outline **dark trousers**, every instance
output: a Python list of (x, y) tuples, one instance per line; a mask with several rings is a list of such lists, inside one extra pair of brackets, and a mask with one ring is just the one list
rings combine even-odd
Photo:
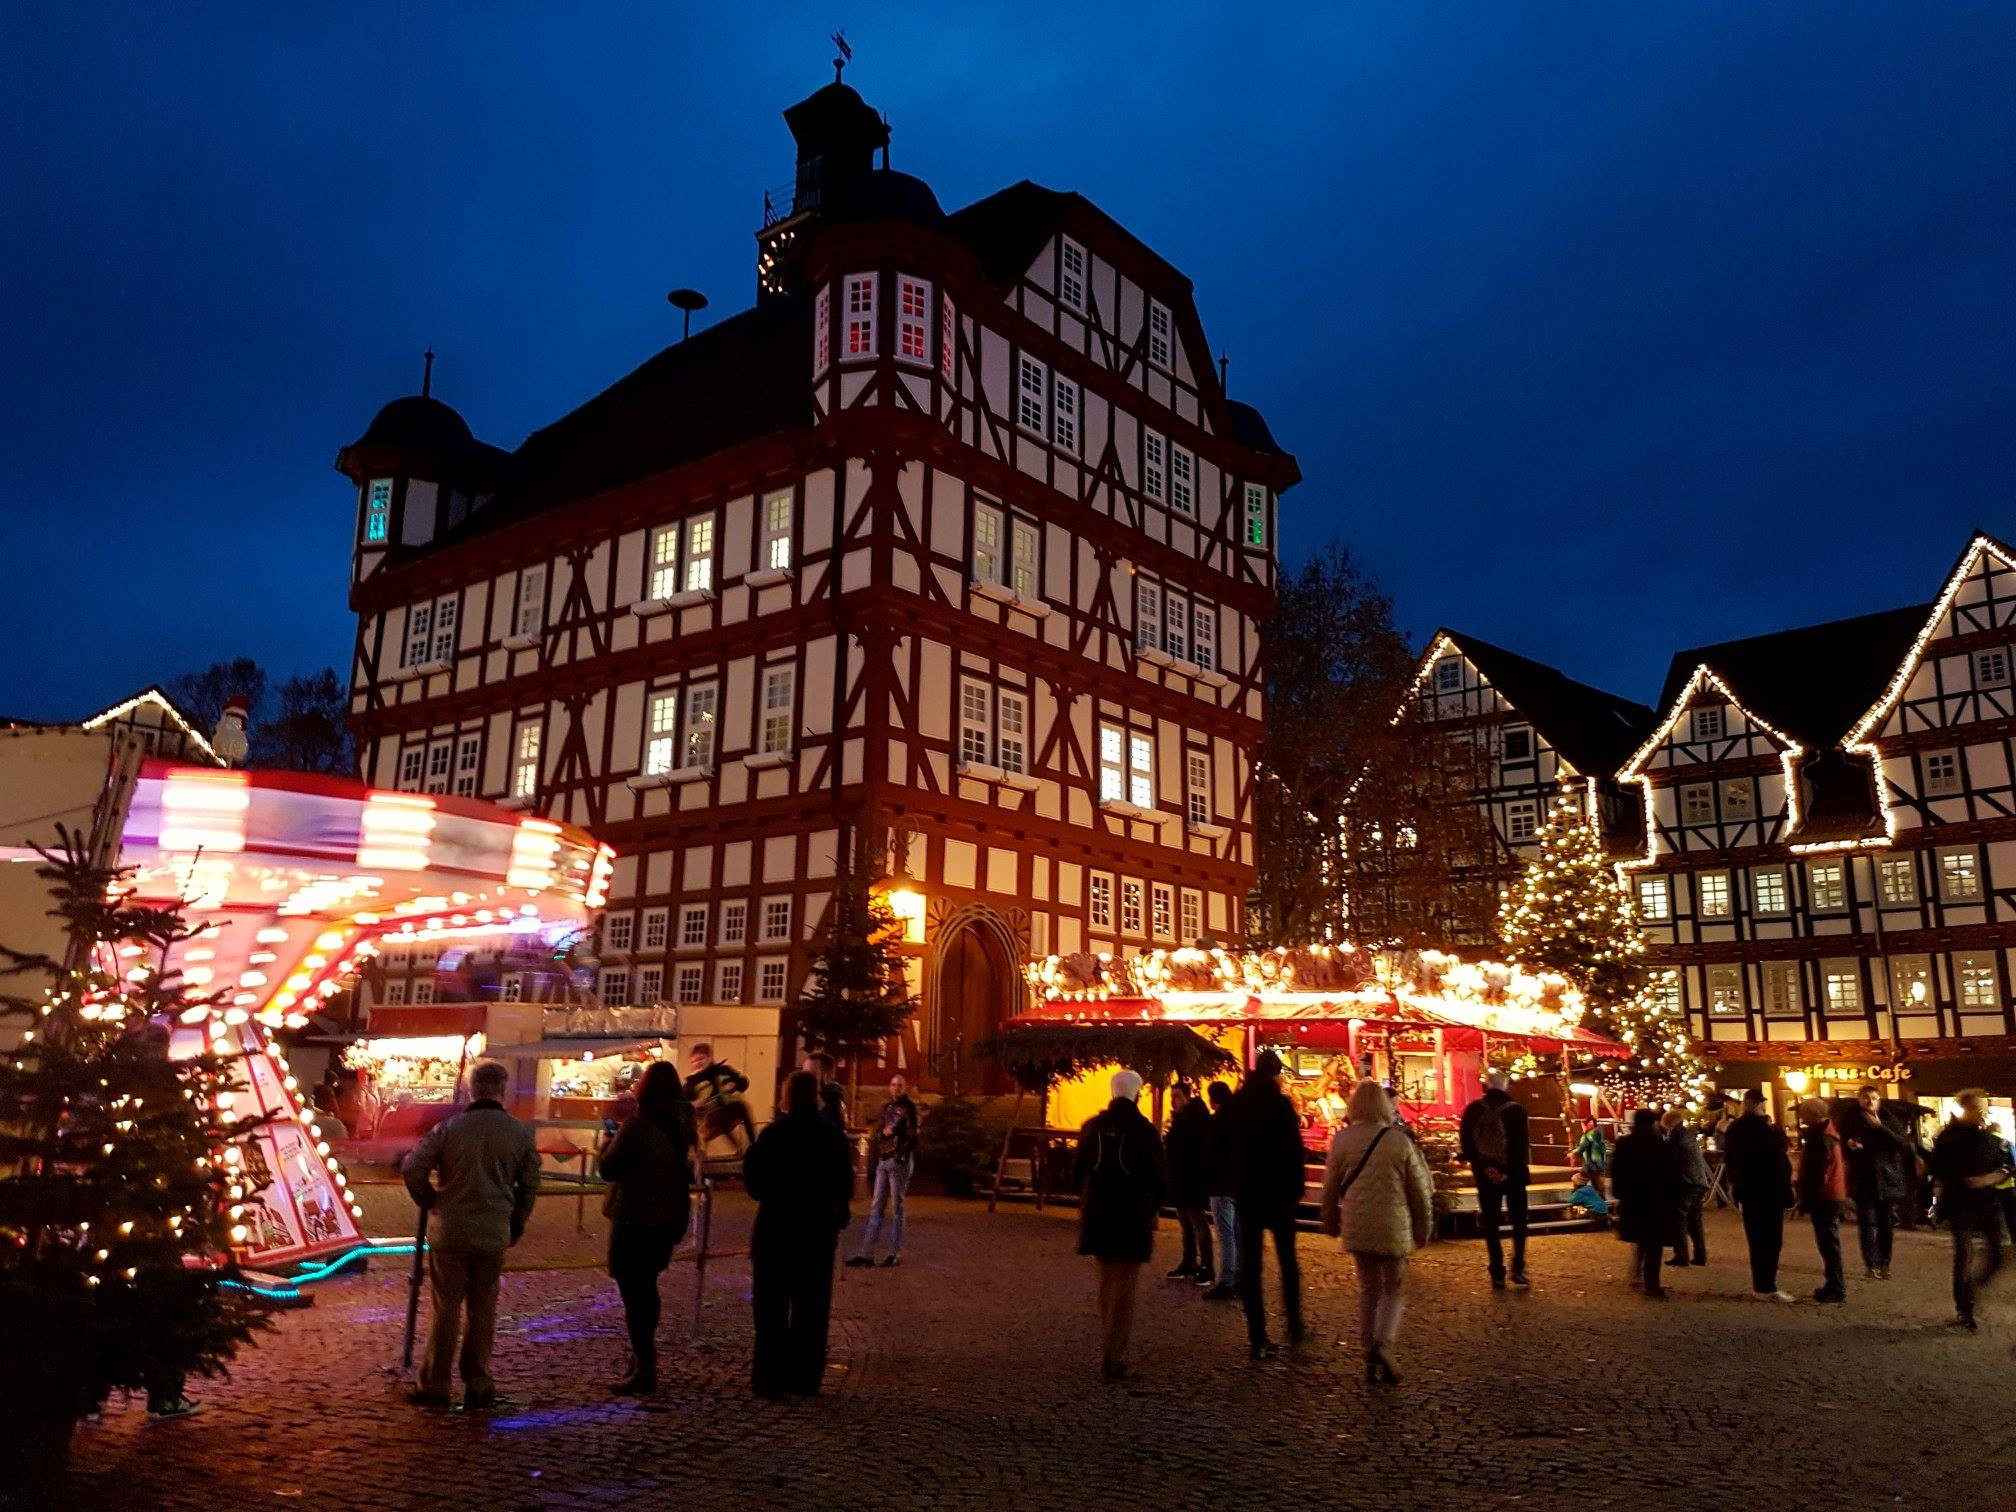
[(624, 1305), (627, 1336), (640, 1373), (655, 1376), (656, 1333), (661, 1311), (658, 1279), (667, 1266), (681, 1233), (681, 1227), (616, 1223), (611, 1229), (608, 1253), (608, 1269)]
[(1704, 1266), (1707, 1262), (1703, 1216), (1705, 1189), (1689, 1188), (1683, 1192), (1681, 1199), (1681, 1237), (1674, 1247), (1673, 1263), (1677, 1265), (1686, 1263), (1691, 1248), (1691, 1264)]
[(1892, 1261), (1894, 1233), (1891, 1203), (1887, 1200), (1872, 1196), (1856, 1201), (1856, 1217), (1861, 1255), (1866, 1269), (1887, 1269)]
[(837, 1234), (821, 1239), (810, 1237), (760, 1243), (752, 1248), (752, 1296), (755, 1331), (752, 1384), (758, 1394), (817, 1394), (825, 1371)]
[[(1979, 1209), (1956, 1209), (1947, 1215), (1953, 1243), (1952, 1292), (1957, 1315), (1964, 1319), (1973, 1320), (1976, 1292), (1994, 1279), (2002, 1266), (2004, 1255), (2004, 1232), (1999, 1210), (1985, 1206)], [(1977, 1272), (1973, 1263), (1974, 1241), (1978, 1238), (1986, 1252), (1986, 1264)]]
[(1807, 1207), (1817, 1249), (1823, 1265), (1824, 1278), (1822, 1291), (1831, 1296), (1846, 1296), (1840, 1235), (1841, 1203), (1820, 1201)]
[(1664, 1249), (1664, 1241), (1655, 1238), (1648, 1242), (1640, 1242), (1635, 1247), (1634, 1279), (1641, 1280), (1645, 1291), (1648, 1295), (1654, 1295), (1662, 1291), (1662, 1268)]
[(1489, 1272), (1494, 1279), (1502, 1279), (1506, 1274), (1500, 1235), (1501, 1217), (1509, 1217), (1512, 1233), (1512, 1273), (1524, 1274), (1528, 1228), (1528, 1189), (1524, 1182), (1492, 1183), (1480, 1172), (1475, 1174), (1480, 1220), (1487, 1248)]
[(1763, 1295), (1778, 1290), (1778, 1267), (1783, 1245), (1784, 1209), (1775, 1203), (1756, 1200), (1741, 1200), (1740, 1209), (1749, 1257), (1753, 1291)]
[(1268, 1210), (1241, 1202), (1237, 1211), (1238, 1281), (1251, 1344), (1258, 1345), (1267, 1341), (1266, 1317), (1262, 1297), (1261, 1259), (1265, 1237), (1271, 1233), (1280, 1270), (1287, 1332), (1291, 1341), (1301, 1338), (1302, 1329), (1299, 1265), (1295, 1251), (1296, 1213), (1292, 1206), (1282, 1210)]
[(1213, 1249), (1211, 1217), (1205, 1208), (1190, 1209), (1178, 1206), (1176, 1214), (1182, 1239), (1181, 1266), (1186, 1269), (1195, 1269), (1207, 1274), (1213, 1272)]

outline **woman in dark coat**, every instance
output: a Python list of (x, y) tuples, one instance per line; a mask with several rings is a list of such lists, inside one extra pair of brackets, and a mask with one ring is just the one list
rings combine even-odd
[(1662, 1299), (1661, 1265), (1664, 1248), (1679, 1243), (1682, 1182), (1675, 1149), (1660, 1131), (1658, 1113), (1642, 1107), (1633, 1114), (1631, 1132), (1617, 1141), (1610, 1159), (1611, 1196), (1620, 1238), (1637, 1249), (1632, 1278), (1641, 1278), (1646, 1297)]
[(1108, 1109), (1089, 1120), (1081, 1131), (1075, 1172), (1081, 1191), (1079, 1252), (1098, 1261), (1102, 1351), (1101, 1374), (1110, 1381), (1124, 1378), (1126, 1351), (1141, 1270), (1152, 1254), (1157, 1213), (1168, 1188), (1161, 1139), (1136, 1105), (1143, 1078), (1131, 1071), (1121, 1071), (1111, 1079), (1113, 1099)]
[(801, 1070), (786, 1082), (786, 1113), (763, 1131), (744, 1159), (744, 1185), (759, 1207), (751, 1238), (752, 1298), (755, 1332), (752, 1384), (757, 1395), (817, 1395), (825, 1370), (832, 1287), (838, 1238), (848, 1221), (852, 1184), (851, 1151), (847, 1140), (821, 1112), (819, 1078)]
[(647, 1068), (639, 1087), (636, 1112), (621, 1127), (599, 1159), (599, 1172), (611, 1186), (603, 1210), (612, 1219), (607, 1266), (622, 1298), (633, 1360), (630, 1373), (611, 1387), (616, 1394), (647, 1394), (657, 1389), (655, 1337), (660, 1311), (658, 1279), (686, 1231), (690, 1213), (689, 1184), (696, 1137), (692, 1110), (676, 1067), (660, 1061)]
[(1165, 1141), (1171, 1203), (1175, 1208), (1182, 1239), (1182, 1253), (1178, 1265), (1166, 1274), (1168, 1279), (1192, 1280), (1203, 1286), (1211, 1283), (1214, 1272), (1209, 1186), (1211, 1115), (1190, 1083), (1178, 1081), (1171, 1093), (1172, 1112)]

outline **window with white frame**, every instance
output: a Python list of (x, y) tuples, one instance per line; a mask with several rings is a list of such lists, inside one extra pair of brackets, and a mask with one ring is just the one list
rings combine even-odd
[(639, 968), (637, 975), (639, 1005), (653, 1005), (663, 1001), (663, 966), (651, 965)]
[(600, 990), (601, 1003), (605, 1007), (620, 1007), (629, 1005), (631, 998), (631, 974), (626, 968), (604, 968), (601, 973)]
[(1843, 864), (1838, 861), (1808, 863), (1808, 883), (1811, 906), (1816, 911), (1840, 911), (1847, 906), (1845, 871)]
[(875, 274), (849, 275), (844, 282), (845, 319), (843, 349), (844, 356), (849, 359), (871, 358), (876, 355), (876, 321), (877, 279)]
[(1034, 522), (1017, 517), (1010, 517), (1010, 570), (1008, 584), (1015, 592), (1026, 597), (1035, 595), (1038, 590), (1038, 558), (1039, 540), (1038, 527)]
[(1711, 1016), (1741, 1016), (1744, 1011), (1741, 967), (1733, 964), (1717, 964), (1706, 967), (1707, 1010)]
[(929, 340), (928, 336), (931, 286), (928, 282), (906, 275), (898, 275), (897, 356), (902, 360), (922, 364), (929, 363)]
[(1880, 893), (1883, 902), (1888, 905), (1910, 904), (1917, 902), (1917, 887), (1914, 856), (1909, 855), (1890, 855), (1879, 857), (1875, 863)]
[(1732, 909), (1730, 878), (1727, 872), (1704, 872), (1695, 878), (1698, 913), (1700, 917), (1710, 919), (1728, 918)]
[(678, 966), (676, 974), (676, 1001), (681, 1005), (696, 1005), (702, 1002), (704, 994), (704, 965), (699, 962), (688, 962)]
[(424, 774), (425, 752), (424, 747), (411, 747), (401, 752), (398, 786), (403, 791), (416, 792), (421, 788)]
[(1185, 889), (1180, 892), (1179, 909), (1179, 936), (1184, 943), (1194, 944), (1203, 934), (1202, 894), (1194, 890)]
[(1150, 499), (1160, 501), (1166, 499), (1168, 443), (1161, 436), (1151, 431), (1143, 431), (1143, 474), (1142, 491)]
[(387, 1005), (402, 1005), (406, 1002), (407, 983), (403, 980), (387, 982), (384, 986), (381, 1001)]
[(1639, 879), (1637, 887), (1638, 912), (1641, 919), (1649, 921), (1664, 921), (1671, 917), (1670, 897), (1667, 879), (1663, 877), (1644, 877)]
[(1980, 686), (1996, 686), (2006, 684), (2011, 680), (2009, 652), (2007, 648), (1994, 648), (1975, 652), (1973, 660), (1976, 684)]
[(1059, 448), (1068, 453), (1077, 454), (1079, 443), (1080, 392), (1076, 383), (1059, 375), (1054, 378), (1052, 396), (1052, 439)]
[(1725, 706), (1715, 704), (1695, 708), (1691, 714), (1691, 724), (1692, 740), (1703, 741), (1722, 738), (1725, 732)]
[(715, 523), (712, 514), (698, 516), (686, 522), (685, 541), (684, 588), (689, 592), (710, 590), (713, 586)]
[(436, 982), (431, 978), (422, 978), (412, 983), (412, 1002), (417, 1005), (432, 1004), (436, 999)]
[(722, 961), (716, 967), (716, 996), (718, 1003), (733, 1004), (741, 1002), (743, 995), (743, 983), (744, 963), (740, 961)]
[(1172, 366), (1172, 320), (1169, 310), (1158, 302), (1151, 301), (1148, 308), (1148, 358), (1151, 363), (1166, 370)]
[(1208, 824), (1212, 818), (1212, 810), (1209, 757), (1207, 752), (1199, 750), (1186, 751), (1186, 818), (1192, 826)]
[(627, 951), (632, 947), (636, 921), (635, 915), (628, 912), (605, 914), (603, 929), (604, 948), (613, 951)]
[(1130, 730), (1128, 737), (1128, 799), (1135, 807), (1149, 809), (1154, 807), (1153, 742), (1149, 734)]
[(1462, 665), (1460, 659), (1455, 657), (1445, 657), (1436, 663), (1434, 676), (1435, 690), (1439, 693), (1460, 691), (1462, 684)]
[(1189, 603), (1186, 596), (1172, 591), (1165, 595), (1165, 627), (1164, 646), (1168, 655), (1180, 660), (1189, 660)]
[(1110, 931), (1114, 924), (1114, 879), (1108, 874), (1092, 873), (1089, 879), (1089, 922), (1092, 929)]
[(540, 739), (540, 728), (534, 724), (520, 724), (510, 743), (510, 796), (517, 798), (528, 798), (538, 791), (538, 743)]
[(476, 794), (480, 775), (481, 739), (480, 735), (464, 735), (458, 742), (454, 783), (454, 791), (457, 796), (472, 797)]
[(769, 958), (758, 962), (757, 1001), (764, 1003), (777, 1003), (783, 1001), (788, 980), (788, 962), (780, 958)]
[(1803, 1017), (1804, 1011), (1798, 963), (1789, 961), (1764, 962), (1760, 969), (1763, 1007), (1766, 1014), (1773, 1017)]
[(1712, 783), (1689, 783), (1681, 786), (1679, 790), (1680, 809), (1682, 823), (1688, 825), (1703, 825), (1713, 823), (1715, 816), (1714, 793)]
[(939, 343), (939, 363), (942, 374), (948, 380), (954, 378), (956, 348), (957, 324), (953, 300), (947, 295), (941, 297)]
[(681, 906), (679, 922), (679, 945), (683, 948), (702, 947), (708, 942), (708, 905), (700, 903)]
[(1043, 364), (1025, 353), (1018, 356), (1017, 413), (1018, 425), (1040, 436), (1045, 434), (1047, 418), (1046, 390), (1047, 386), (1047, 372)]
[(1968, 902), (1978, 900), (1982, 894), (1978, 858), (1975, 851), (1970, 848), (1941, 851), (1938, 858), (1942, 899), (1951, 902)]
[(515, 635), (524, 636), (537, 634), (543, 630), (545, 621), (545, 601), (546, 569), (543, 565), (526, 569), (520, 574), (519, 589), (513, 627)]
[(1123, 878), (1120, 882), (1120, 902), (1121, 932), (1127, 935), (1138, 936), (1143, 933), (1144, 921), (1144, 885), (1139, 879)]
[(788, 490), (771, 493), (764, 499), (763, 532), (760, 561), (764, 568), (773, 570), (788, 569), (792, 564), (793, 526), (793, 494)]
[(429, 746), (428, 753), (428, 775), (424, 790), (429, 793), (442, 794), (448, 791), (454, 749), (452, 741), (440, 741)]
[(1245, 518), (1244, 525), (1245, 546), (1264, 549), (1268, 544), (1268, 493), (1263, 485), (1250, 483), (1244, 489)]
[(1655, 1006), (1664, 1014), (1677, 1014), (1682, 1008), (1680, 983), (1676, 972), (1669, 970), (1655, 974), (1655, 980), (1651, 983), (1650, 990)]
[(1831, 1015), (1859, 1014), (1863, 1012), (1863, 1003), (1860, 964), (1853, 960), (1828, 960), (1821, 963), (1824, 1010)]
[(1924, 787), (1928, 795), (1945, 796), (1959, 793), (1962, 789), (1958, 750), (1927, 752), (1923, 757)]
[(1059, 288), (1061, 301), (1068, 307), (1082, 313), (1086, 308), (1086, 255), (1083, 247), (1067, 238), (1061, 239)]
[(662, 776), (673, 771), (677, 744), (677, 717), (678, 697), (675, 691), (651, 694), (647, 702), (644, 771), (647, 776)]
[(1217, 664), (1217, 610), (1215, 605), (1198, 597), (1192, 604), (1191, 625), (1192, 635), (1191, 658), (1195, 665), (1205, 671), (1214, 670)]
[(668, 525), (654, 531), (651, 538), (648, 590), (650, 599), (659, 600), (671, 598), (680, 591), (680, 577), (678, 569), (680, 526)]
[(973, 678), (962, 678), (960, 689), (960, 760), (963, 765), (991, 765), (992, 688), (990, 684)]
[(368, 483), (364, 536), (365, 543), (384, 543), (389, 538), (389, 517), (392, 501), (393, 479), (374, 479)]
[(431, 602), (409, 606), (406, 623), (406, 637), (401, 666), (410, 667), (422, 665), (430, 659), (432, 644), (433, 606)]
[(759, 747), (765, 754), (789, 752), (793, 747), (795, 684), (795, 666), (784, 665), (769, 668), (764, 672), (762, 718)]
[(1786, 876), (1782, 867), (1764, 867), (1755, 869), (1752, 875), (1753, 909), (1757, 914), (1786, 914), (1788, 905)]
[(1892, 1008), (1898, 1012), (1926, 1012), (1934, 997), (1930, 957), (1922, 954), (1895, 956), (1891, 958)]
[(1128, 731), (1122, 726), (1102, 722), (1099, 733), (1100, 781), (1099, 797), (1102, 802), (1126, 801), (1129, 787), (1128, 752)]
[(1162, 598), (1160, 584), (1143, 574), (1135, 577), (1135, 642), (1137, 650), (1161, 651), (1162, 647)]
[(457, 644), (458, 602), (452, 595), (436, 601), (434, 616), (433, 661), (447, 661), (453, 657)]
[(762, 907), (760, 941), (766, 943), (785, 941), (791, 939), (792, 917), (792, 899), (786, 897), (764, 899)]
[(1024, 694), (1003, 689), (998, 691), (998, 733), (996, 745), (996, 763), (1005, 773), (1022, 774), (1027, 770), (1027, 700)]
[(1723, 819), (1728, 820), (1747, 820), (1755, 817), (1755, 790), (1751, 779), (1744, 778), (1722, 783), (1720, 793)]
[(975, 504), (973, 538), (969, 574), (974, 582), (1003, 583), (1003, 514), (999, 508), (985, 504)]
[(830, 364), (831, 346), (831, 287), (822, 284), (815, 299), (815, 373), (823, 371)]
[(748, 905), (744, 900), (726, 901), (722, 907), (721, 941), (726, 945), (742, 944), (746, 940)]
[(1174, 890), (1171, 885), (1157, 882), (1150, 885), (1150, 915), (1151, 931), (1155, 938), (1165, 940), (1173, 939), (1174, 933)]
[(686, 690), (682, 766), (687, 769), (705, 769), (714, 763), (718, 686), (710, 683), (691, 686)]
[(1195, 459), (1193, 453), (1173, 445), (1170, 449), (1170, 505), (1176, 512), (1187, 516), (1195, 513)]
[(1536, 835), (1538, 827), (1538, 805), (1536, 800), (1515, 800), (1508, 804), (1506, 812), (1506, 838), (1509, 843), (1519, 843), (1530, 840)]
[(641, 938), (642, 948), (648, 951), (663, 950), (667, 944), (669, 910), (663, 906), (643, 910), (641, 928)]

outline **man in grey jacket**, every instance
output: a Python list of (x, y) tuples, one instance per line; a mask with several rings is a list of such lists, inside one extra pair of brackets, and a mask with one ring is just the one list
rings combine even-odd
[(470, 1106), (430, 1130), (407, 1159), (402, 1175), (416, 1204), (430, 1211), (429, 1256), (431, 1315), (428, 1345), (412, 1401), (428, 1407), (448, 1407), (464, 1306), (468, 1317), (459, 1357), (465, 1407), (491, 1407), (498, 1397), (489, 1370), (500, 1278), (507, 1249), (521, 1238), (537, 1193), (541, 1169), (532, 1130), (503, 1108), (510, 1073), (501, 1063), (486, 1060), (472, 1072)]

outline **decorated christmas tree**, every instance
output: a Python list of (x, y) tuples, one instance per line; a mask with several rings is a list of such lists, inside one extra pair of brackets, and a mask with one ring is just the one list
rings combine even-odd
[(67, 939), (63, 958), (0, 948), (0, 1034), (10, 1046), (0, 1057), (0, 1360), (0, 1421), (66, 1422), (116, 1390), (142, 1390), (173, 1404), (186, 1374), (217, 1374), (263, 1322), (263, 1307), (249, 1292), (224, 1286), (232, 1242), (246, 1238), (244, 1214), (254, 1187), (242, 1141), (254, 1125), (233, 1115), (243, 1085), (235, 1058), (206, 1053), (229, 1011), (213, 998), (191, 994), (163, 963), (169, 948), (195, 936), (178, 909), (137, 906), (121, 900), (117, 875), (96, 864), (69, 835), (42, 869)]
[(1615, 1037), (1632, 1052), (1628, 1061), (1606, 1064), (1606, 1072), (1630, 1082), (1639, 1102), (1704, 1106), (1712, 1086), (1704, 1060), (1694, 1051), (1683, 1012), (1670, 993), (1660, 992), (1666, 974), (1648, 968), (1636, 913), (1579, 792), (1570, 788), (1555, 801), (1538, 836), (1540, 848), (1509, 889), (1501, 909), (1500, 933), (1510, 959), (1526, 968), (1560, 973), (1584, 994), (1591, 1025)]
[(858, 1062), (900, 1031), (918, 1006), (907, 981), (905, 956), (900, 948), (904, 925), (872, 885), (870, 853), (864, 848), (850, 856), (837, 877), (829, 908), (814, 947), (806, 988), (797, 1005), (800, 1032), (809, 1048), (848, 1059), (852, 1080), (858, 1081)]

